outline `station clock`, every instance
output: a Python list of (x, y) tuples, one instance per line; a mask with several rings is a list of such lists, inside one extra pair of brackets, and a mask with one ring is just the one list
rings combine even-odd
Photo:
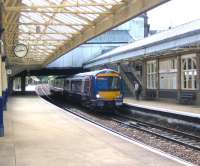
[(18, 58), (22, 58), (26, 56), (28, 52), (28, 47), (24, 44), (17, 44), (14, 48), (14, 52), (15, 56), (20, 57)]

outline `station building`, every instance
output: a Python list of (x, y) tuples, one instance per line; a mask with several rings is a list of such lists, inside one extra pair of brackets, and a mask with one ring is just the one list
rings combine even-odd
[(143, 80), (144, 96), (147, 98), (155, 98), (177, 100), (181, 102), (186, 98), (196, 101), (194, 103), (198, 104), (200, 101), (200, 82), (199, 80), (200, 56), (199, 52), (192, 51), (190, 52), (175, 53), (170, 55), (164, 56), (160, 56), (153, 58), (147, 58), (143, 63), (145, 64), (143, 70)]
[(125, 94), (128, 95), (134, 96), (134, 81), (136, 81), (142, 85), (142, 95), (143, 99), (166, 100), (173, 102), (192, 104), (200, 104), (200, 56), (199, 37), (198, 39), (199, 31), (198, 27), (200, 24), (200, 19), (187, 24), (179, 26), (143, 39), (115, 49), (96, 58), (84, 64), (85, 67), (94, 69), (99, 68), (110, 67), (120, 71), (127, 88)]

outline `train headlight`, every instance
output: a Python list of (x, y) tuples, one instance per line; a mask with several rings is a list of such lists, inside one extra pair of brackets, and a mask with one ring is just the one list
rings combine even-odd
[(98, 93), (96, 96), (96, 98), (100, 98), (101, 97)]
[(116, 98), (119, 99), (123, 98), (123, 95), (121, 94)]

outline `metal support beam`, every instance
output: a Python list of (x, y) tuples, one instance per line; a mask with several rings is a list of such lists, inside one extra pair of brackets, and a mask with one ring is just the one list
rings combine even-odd
[(8, 80), (8, 95), (11, 95), (13, 91), (14, 82), (14, 78), (13, 77), (9, 77)]
[(24, 92), (25, 92), (26, 80), (26, 76), (22, 76), (21, 79), (21, 91)]
[(147, 90), (147, 64), (145, 60), (144, 59), (142, 66), (142, 86), (143, 84), (142, 89), (144, 91), (142, 91), (144, 99), (146, 98)]
[[(59, 5), (39, 5), (41, 6), (37, 5), (38, 6), (34, 5), (28, 6), (23, 5), (19, 6), (5, 6), (5, 9), (11, 11), (18, 11), (23, 9), (28, 10), (41, 9), (52, 9), (56, 8), (57, 9), (61, 9), (59, 8), (63, 9), (67, 7), (86, 7), (97, 6), (95, 7), (101, 6), (103, 7), (115, 4), (112, 2), (113, 3), (105, 2), (96, 2), (80, 3), (74, 3), (64, 2), (63, 4)], [(122, 2), (118, 3), (115, 3), (119, 5), (123, 4), (123, 2)]]
[(159, 58), (157, 58), (156, 61), (156, 98), (159, 99), (160, 83), (160, 78), (159, 67), (160, 69), (159, 64)]
[(179, 55), (177, 55), (177, 81), (176, 79), (177, 87), (177, 100), (180, 101), (181, 89), (181, 56)]
[[(37, 13), (51, 13), (55, 14), (58, 13), (73, 14), (95, 14), (108, 15), (112, 14), (111, 12), (97, 11), (72, 11), (64, 9), (59, 10), (59, 11), (43, 10), (42, 10), (38, 8), (38, 9), (31, 10), (23, 9), (19, 10), (24, 13), (34, 13), (32, 12)], [(6, 11), (9, 12), (13, 12), (17, 13), (19, 12), (18, 8), (17, 10), (9, 10), (9, 8), (7, 8)]]
[(200, 105), (200, 52), (199, 52), (196, 54), (197, 58), (196, 56), (197, 64), (197, 87), (198, 89), (196, 103), (198, 105)]

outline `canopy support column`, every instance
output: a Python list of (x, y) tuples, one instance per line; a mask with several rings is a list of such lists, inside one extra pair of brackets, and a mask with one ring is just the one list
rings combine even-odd
[(21, 76), (21, 90), (23, 94), (25, 92), (25, 88), (26, 76)]
[(2, 59), (0, 56), (0, 80), (1, 78), (0, 83), (0, 137), (4, 136), (4, 131), (3, 116), (3, 104), (2, 89)]
[(3, 58), (2, 63), (2, 92), (3, 106), (3, 110), (7, 110), (7, 102), (8, 90), (7, 86), (8, 88), (7, 83), (7, 77), (5, 65), (5, 58)]
[[(3, 105), (2, 90), (2, 65), (1, 67), (2, 61), (2, 55), (3, 57), (2, 52), (3, 52), (1, 49), (0, 54), (0, 137), (4, 136), (4, 130), (3, 115)], [(2, 39), (3, 27), (3, 15), (2, 10), (3, 12), (2, 8), (3, 10), (3, 4), (0, 0), (0, 40)]]
[(8, 95), (12, 95), (13, 91), (14, 83), (14, 78), (13, 77), (9, 77), (8, 80)]

